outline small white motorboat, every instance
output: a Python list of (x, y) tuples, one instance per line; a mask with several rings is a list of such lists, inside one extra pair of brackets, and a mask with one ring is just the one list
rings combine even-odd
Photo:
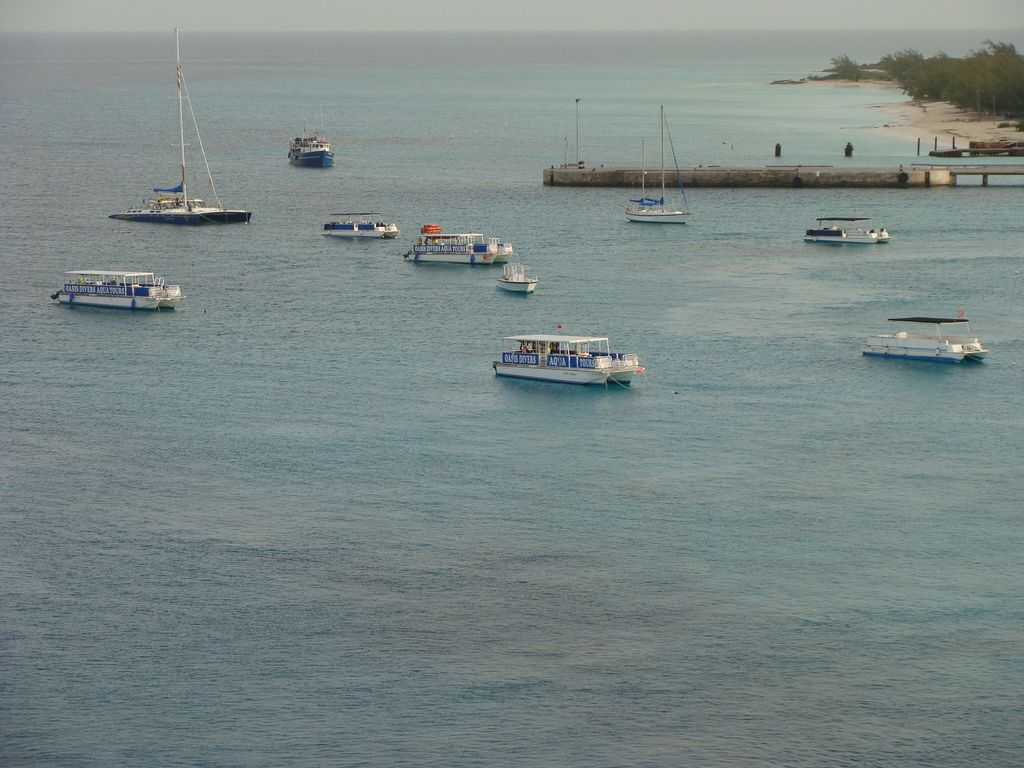
[(383, 222), (381, 213), (369, 212), (371, 213), (342, 213), (332, 214), (334, 219), (323, 226), (323, 234), (329, 236), (375, 238), (397, 238), (400, 232), (396, 224)]
[(629, 386), (635, 374), (644, 370), (639, 364), (637, 355), (633, 353), (614, 353), (610, 351), (608, 337), (554, 335), (521, 335), (502, 338), (501, 359), (492, 364), (497, 376), (586, 385), (604, 385), (611, 382)]
[(805, 242), (817, 242), (837, 244), (872, 244), (889, 242), (891, 238), (889, 233), (883, 228), (871, 228), (866, 224), (858, 226), (838, 226), (827, 222), (842, 222), (848, 224), (855, 224), (859, 222), (869, 222), (870, 218), (856, 217), (826, 217), (817, 219), (818, 227), (806, 230), (804, 238)]
[(404, 254), (404, 258), (416, 263), (425, 262), (472, 264), (481, 264), (504, 263), (516, 255), (511, 244), (499, 242), (499, 238), (492, 237), (487, 240), (481, 233), (467, 233), (445, 234), (438, 224), (429, 224), (422, 227), (413, 249)]
[(538, 278), (534, 277), (527, 277), (525, 273), (525, 266), (520, 262), (509, 262), (504, 264), (503, 275), (497, 279), (497, 287), (505, 291), (517, 293), (524, 293), (528, 294), (534, 292), (538, 282)]
[[(917, 360), (945, 362), (982, 361), (988, 353), (982, 346), (978, 338), (965, 335), (970, 333), (968, 322), (962, 315), (954, 319), (926, 317), (889, 318), (894, 327), (892, 333), (869, 337), (862, 349), (863, 355), (894, 357)], [(923, 327), (934, 326), (934, 333), (915, 332)], [(896, 330), (896, 324), (908, 324), (911, 330)]]
[(179, 285), (167, 285), (163, 278), (155, 276), (153, 272), (134, 272), (110, 270), (74, 270), (66, 273), (69, 277), (62, 288), (50, 298), (65, 304), (136, 310), (174, 309), (178, 302), (185, 298)]

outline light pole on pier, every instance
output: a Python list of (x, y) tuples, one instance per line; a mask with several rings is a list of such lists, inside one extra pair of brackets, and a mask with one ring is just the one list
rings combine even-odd
[(580, 98), (575, 99), (576, 109), (576, 161), (578, 167), (579, 165), (579, 108)]

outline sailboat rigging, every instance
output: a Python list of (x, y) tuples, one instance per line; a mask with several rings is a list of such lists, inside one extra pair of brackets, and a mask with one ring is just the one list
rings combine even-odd
[(642, 161), (642, 193), (640, 199), (631, 199), (625, 210), (626, 217), (631, 221), (658, 223), (686, 223), (692, 214), (687, 210), (686, 198), (670, 132), (669, 137), (680, 190), (683, 198), (684, 208), (680, 210), (670, 210), (665, 207), (666, 187), (665, 140), (667, 127), (664, 114), (664, 106), (660, 107), (661, 135), (661, 198), (649, 197), (646, 192), (646, 168), (645, 157)]
[[(205, 223), (249, 223), (251, 216), (251, 211), (225, 209), (219, 199), (199, 132), (197, 122), (184, 79), (180, 56), (178, 29), (175, 29), (176, 67), (177, 92), (179, 123), (179, 139), (180, 183), (174, 187), (153, 189), (158, 196), (145, 201), (138, 208), (131, 208), (123, 213), (113, 214), (109, 218), (131, 221), (193, 225)], [(207, 205), (201, 198), (188, 197), (185, 158), (184, 106), (187, 102), (197, 141), (207, 173), (215, 205)], [(170, 196), (161, 195), (168, 192)]]

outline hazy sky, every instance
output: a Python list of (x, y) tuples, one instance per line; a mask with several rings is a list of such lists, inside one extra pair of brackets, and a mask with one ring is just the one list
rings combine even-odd
[(368, 2), (347, 0), (117, 0), (0, 0), (0, 31), (165, 31), (177, 26), (184, 31), (300, 31), (563, 30), (828, 29), (832, 27), (860, 29), (887, 28), (891, 29), (1024, 28), (1024, 0), (761, 0), (437, 0), (379, 0)]

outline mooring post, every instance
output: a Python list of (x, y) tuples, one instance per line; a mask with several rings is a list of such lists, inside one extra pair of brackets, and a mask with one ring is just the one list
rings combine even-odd
[(917, 140), (917, 155), (920, 156), (921, 152), (921, 140), (919, 137)]
[(775, 154), (776, 158), (781, 156), (782, 148), (780, 143), (775, 144)]

